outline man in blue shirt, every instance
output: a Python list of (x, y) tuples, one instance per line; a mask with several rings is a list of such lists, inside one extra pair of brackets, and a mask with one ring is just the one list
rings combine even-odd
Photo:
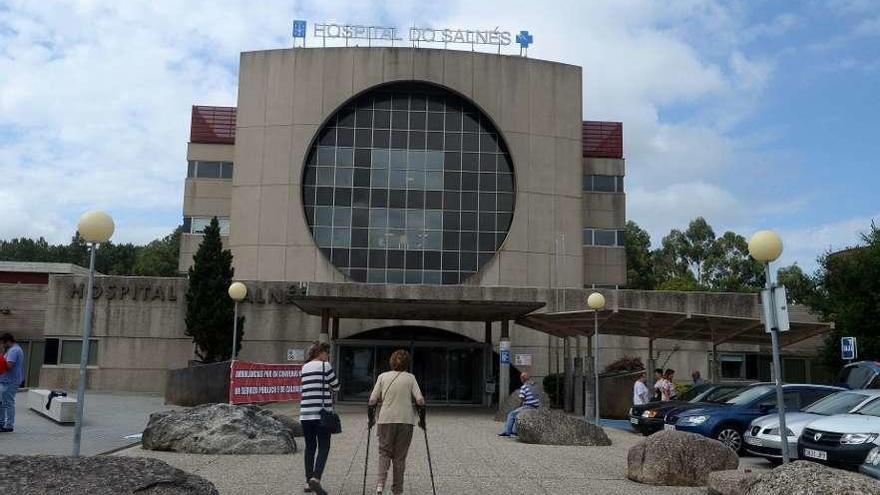
[(24, 354), (21, 348), (11, 334), (7, 333), (0, 336), (0, 344), (5, 352), (0, 361), (0, 433), (12, 432), (14, 428), (15, 414), (15, 399), (17, 390), (23, 381)]
[(519, 390), (519, 397), (521, 401), (521, 406), (508, 413), (506, 424), (504, 430), (498, 435), (506, 437), (515, 435), (515, 420), (522, 411), (532, 409), (536, 409), (540, 407), (540, 400), (533, 390), (529, 374), (524, 371), (520, 376), (522, 384)]

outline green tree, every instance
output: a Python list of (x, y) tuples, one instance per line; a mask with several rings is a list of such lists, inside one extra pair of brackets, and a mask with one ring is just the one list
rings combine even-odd
[[(194, 262), (188, 273), (189, 283), (186, 295), (186, 335), (191, 336), (196, 346), (196, 354), (202, 362), (209, 363), (227, 360), (232, 356), (231, 344), (234, 324), (234, 303), (228, 295), (228, 288), (232, 281), (234, 274), (231, 251), (223, 249), (220, 236), (220, 229), (216, 216), (204, 230), (204, 237), (194, 257)], [(244, 323), (244, 316), (239, 318), (236, 353), (241, 347)]]
[(677, 229), (672, 229), (669, 234), (662, 239), (661, 246), (652, 253), (655, 277), (658, 286), (669, 280), (678, 279), (694, 278), (691, 272), (687, 255), (687, 241), (683, 233)]
[(134, 275), (145, 276), (172, 277), (179, 275), (178, 267), (180, 243), (180, 239), (183, 227), (179, 227), (171, 233), (163, 238), (154, 240), (142, 248), (138, 253), (133, 269)]
[(746, 239), (741, 235), (728, 231), (715, 240), (704, 263), (704, 271), (710, 288), (714, 290), (732, 292), (745, 292), (758, 290), (764, 282), (763, 270), (761, 264), (750, 256)]
[(713, 229), (703, 217), (697, 217), (689, 223), (688, 227), (683, 234), (684, 246), (684, 250), (683, 254), (700, 286), (706, 287), (710, 286), (710, 281), (706, 268), (706, 264), (711, 256), (716, 243), (716, 237)]
[(872, 223), (870, 231), (862, 235), (864, 245), (836, 253), (828, 253), (819, 258), (819, 269), (814, 279), (816, 283), (816, 297), (811, 300), (811, 308), (823, 316), (826, 321), (833, 321), (836, 329), (826, 337), (824, 357), (826, 364), (833, 369), (841, 365), (839, 350), (839, 339), (843, 336), (853, 336), (857, 338), (860, 356), (865, 359), (880, 359), (880, 229)]
[(627, 288), (633, 289), (650, 290), (655, 288), (656, 282), (654, 271), (654, 260), (651, 253), (651, 242), (650, 235), (631, 219), (626, 225), (625, 246), (627, 269)]
[(817, 289), (815, 280), (807, 274), (796, 263), (785, 267), (780, 268), (777, 273), (777, 283), (786, 287), (788, 301), (791, 303), (812, 306), (816, 304), (817, 294)]

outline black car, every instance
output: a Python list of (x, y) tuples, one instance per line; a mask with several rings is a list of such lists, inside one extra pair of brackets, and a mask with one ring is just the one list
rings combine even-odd
[(737, 382), (728, 382), (730, 383), (712, 384), (707, 383), (695, 386), (683, 394), (678, 400), (668, 401), (656, 401), (641, 405), (634, 405), (630, 410), (630, 424), (635, 431), (647, 436), (664, 428), (664, 416), (671, 410), (690, 403), (705, 402), (713, 402), (730, 393), (749, 384)]

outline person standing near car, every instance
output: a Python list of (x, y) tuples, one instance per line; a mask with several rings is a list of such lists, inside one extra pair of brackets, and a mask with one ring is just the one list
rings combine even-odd
[(664, 400), (673, 400), (677, 399), (678, 394), (677, 389), (674, 382), (674, 378), (675, 370), (671, 369), (666, 369), (664, 376), (666, 381), (666, 385), (668, 394), (668, 399)]
[(15, 401), (18, 388), (24, 380), (23, 368), (24, 362), (24, 354), (21, 348), (10, 333), (5, 333), (0, 338), (0, 343), (4, 352), (0, 357), (0, 433), (14, 432), (15, 414)]
[(654, 381), (654, 394), (653, 401), (665, 401), (669, 400), (668, 391), (667, 381), (662, 368), (656, 368), (654, 371), (655, 376)]
[(392, 493), (397, 494), (403, 493), (404, 478), (406, 459), (412, 438), (414, 425), (419, 424), (419, 417), (415, 407), (425, 407), (425, 400), (415, 377), (409, 371), (410, 354), (405, 350), (397, 350), (391, 356), (389, 362), (391, 371), (380, 374), (369, 399), (368, 419), (371, 425), (376, 418), (375, 407), (379, 407), (378, 421), (379, 459), (376, 493), (383, 493), (389, 469), (393, 463)]
[(329, 344), (315, 341), (309, 349), (307, 359), (301, 370), (301, 381), (300, 422), (302, 427), (305, 446), (304, 456), (306, 484), (304, 492), (309, 493), (314, 492), (320, 495), (327, 495), (321, 484), (322, 475), (329, 455), (332, 432), (322, 425), (321, 411), (333, 412), (333, 393), (339, 389), (339, 383), (332, 366), (328, 363), (330, 350)]
[(633, 395), (633, 405), (642, 405), (648, 403), (651, 398), (650, 392), (645, 384), (646, 376), (646, 372), (640, 372), (634, 384)]

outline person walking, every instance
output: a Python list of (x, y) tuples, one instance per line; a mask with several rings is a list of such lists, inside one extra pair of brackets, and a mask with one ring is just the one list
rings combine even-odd
[(633, 405), (642, 405), (648, 403), (651, 398), (650, 392), (645, 384), (646, 378), (646, 372), (641, 372), (638, 376), (634, 384), (633, 395)]
[(21, 348), (16, 342), (12, 334), (6, 333), (0, 336), (0, 343), (4, 351), (0, 358), (0, 433), (14, 432), (15, 422), (15, 401), (18, 388), (24, 380), (23, 368), (24, 364), (24, 354)]
[(508, 437), (516, 434), (515, 427), (516, 418), (523, 410), (536, 409), (540, 407), (540, 400), (533, 391), (530, 376), (526, 371), (520, 374), (522, 385), (519, 390), (519, 398), (522, 404), (508, 414), (504, 430), (498, 436)]
[(333, 393), (339, 389), (339, 383), (332, 366), (328, 363), (330, 347), (327, 343), (314, 342), (309, 348), (307, 359), (301, 370), (301, 382), (300, 421), (302, 428), (305, 447), (304, 457), (306, 484), (304, 492), (309, 493), (314, 492), (320, 495), (326, 495), (321, 482), (324, 469), (329, 455), (331, 440), (331, 431), (321, 425), (321, 411), (333, 412)]
[(379, 444), (379, 460), (376, 493), (383, 493), (386, 485), (388, 471), (393, 462), (392, 493), (397, 494), (403, 493), (404, 476), (407, 456), (411, 442), (414, 426), (420, 422), (416, 407), (425, 407), (425, 400), (414, 375), (408, 372), (410, 361), (410, 354), (405, 350), (396, 350), (389, 359), (391, 371), (380, 374), (376, 382), (369, 399), (368, 419), (371, 426), (376, 419), (375, 410), (379, 408), (377, 433)]

